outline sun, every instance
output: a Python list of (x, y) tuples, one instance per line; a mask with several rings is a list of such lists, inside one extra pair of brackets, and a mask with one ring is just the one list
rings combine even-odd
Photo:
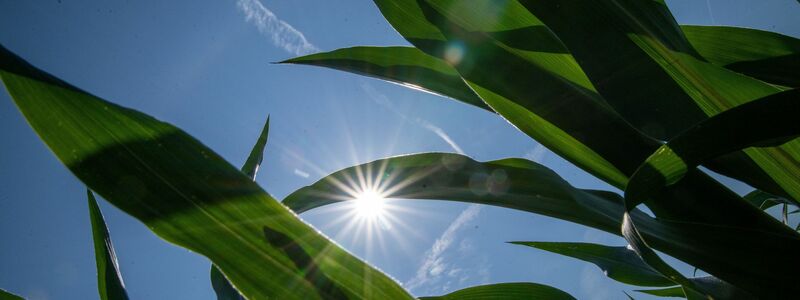
[(357, 195), (354, 201), (354, 209), (359, 217), (367, 219), (373, 219), (382, 217), (385, 212), (385, 199), (379, 192), (372, 190), (365, 190)]

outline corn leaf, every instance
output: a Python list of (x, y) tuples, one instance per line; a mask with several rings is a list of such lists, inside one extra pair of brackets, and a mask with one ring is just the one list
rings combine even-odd
[(477, 107), (493, 112), (476, 94), (465, 85), (456, 71), (442, 60), (428, 55), (413, 47), (352, 47), (335, 50), (330, 52), (312, 54), (287, 60), (281, 63), (289, 63), (321, 66), (367, 76), (371, 76), (413, 88), (452, 98)]
[[(269, 129), (269, 115), (258, 138), (241, 170), (245, 174), (254, 181), (263, 159), (263, 153), (268, 139)], [(224, 275), (216, 266), (212, 265), (210, 272), (210, 277), (212, 285), (219, 300), (233, 300), (244, 299), (238, 292), (224, 276)]]
[[(614, 162), (623, 160), (618, 149), (610, 149), (625, 144), (627, 149), (639, 147), (650, 149), (658, 143), (639, 133), (620, 117), (596, 94), (576, 63), (568, 54), (545, 52), (560, 48), (558, 40), (548, 40), (551, 44), (530, 42), (525, 50), (512, 47), (487, 34), (470, 31), (442, 15), (433, 5), (445, 6), (453, 1), (431, 2), (408, 0), (376, 0), (377, 4), (383, 14), (399, 33), (415, 46), (427, 54), (442, 59), (452, 65), (471, 88), (494, 110), (523, 132), (585, 170), (618, 187), (624, 187), (627, 177)], [(541, 29), (514, 31), (513, 27), (537, 21), (526, 11), (517, 5), (515, 9), (502, 9), (505, 2), (478, 1), (459, 6), (467, 8), (458, 11), (491, 11), (500, 14), (489, 18), (471, 18), (467, 20), (498, 20), (496, 24), (476, 21), (474, 27), (503, 32), (513, 31), (514, 35), (499, 35), (505, 38), (514, 37), (514, 41), (524, 41), (524, 37), (542, 37)], [(537, 47), (546, 47), (536, 52)], [(606, 135), (600, 133), (614, 132)], [(610, 136), (615, 142), (609, 141)], [(630, 166), (632, 172), (635, 166)]]
[(243, 300), (245, 299), (233, 286), (226, 278), (225, 276), (216, 266), (212, 265), (210, 272), (210, 277), (213, 288), (217, 296), (217, 300)]
[(510, 242), (514, 244), (523, 245), (571, 257), (595, 264), (603, 271), (605, 275), (617, 281), (628, 284), (640, 286), (673, 286), (675, 283), (662, 275), (641, 260), (641, 258), (632, 250), (624, 246), (616, 247), (587, 243), (551, 242)]
[(750, 147), (785, 143), (800, 135), (800, 122), (796, 122), (793, 116), (800, 108), (800, 90), (789, 90), (735, 107), (696, 125), (671, 140), (656, 151), (642, 165), (632, 178), (626, 190), (626, 196), (634, 206), (664, 187), (680, 181), (689, 169), (693, 169), (711, 158), (727, 153)]
[(800, 87), (800, 39), (776, 33), (754, 29), (719, 26), (689, 26), (685, 25), (680, 27), (687, 39), (703, 58), (713, 64), (723, 66), (727, 69), (734, 71), (775, 84), (793, 87)]
[[(667, 140), (694, 124), (728, 109), (781, 91), (781, 87), (769, 84), (709, 63), (696, 51), (685, 37), (663, 1), (641, 1), (635, 0), (590, 2), (570, 0), (547, 1), (539, 0), (520, 0), (522, 4), (547, 25), (565, 44), (608, 103), (629, 121), (639, 127), (649, 125), (657, 129), (648, 130), (649, 135), (664, 131), (663, 135)], [(749, 149), (745, 151), (791, 198), (800, 199), (800, 142), (792, 142), (780, 147), (765, 149)]]
[[(716, 278), (709, 276), (699, 277), (689, 279), (696, 285), (704, 288), (704, 289), (717, 291), (713, 299), (754, 299), (751, 295), (746, 294), (739, 290), (733, 288), (728, 284)], [(634, 291), (661, 297), (686, 297), (683, 287), (677, 286), (675, 287), (671, 287), (659, 289), (636, 290)]]
[[(676, 137), (658, 150), (641, 166), (631, 179), (625, 193), (625, 210), (632, 210), (645, 199), (659, 193), (667, 186), (679, 183), (685, 175), (705, 160), (721, 154), (739, 150), (750, 146), (784, 142), (800, 134), (800, 127), (785, 116), (799, 109), (797, 100), (800, 90), (789, 90), (738, 106), (702, 122)], [(793, 270), (785, 267), (800, 263), (793, 254), (800, 248), (800, 235), (789, 228), (765, 232), (750, 230), (748, 220), (739, 220), (738, 224), (715, 228), (706, 224), (676, 224), (675, 228), (684, 227), (695, 227), (694, 231), (687, 230), (674, 240), (676, 245), (685, 243), (684, 247), (698, 247), (697, 243), (690, 243), (692, 236), (704, 232), (722, 231), (731, 232), (741, 231), (741, 235), (749, 235), (761, 247), (770, 248), (768, 255), (758, 260), (749, 261), (731, 254), (741, 247), (720, 247), (725, 242), (707, 240), (703, 247), (720, 254), (715, 263), (716, 275), (758, 296), (769, 295), (773, 297), (785, 296), (798, 289), (791, 281)], [(626, 213), (623, 225), (623, 234), (633, 248), (649, 265), (685, 287), (692, 285), (664, 262), (650, 248), (648, 239), (640, 234), (642, 226), (638, 224)], [(744, 274), (744, 268), (761, 275), (755, 278)], [(773, 279), (764, 281), (768, 276)], [(686, 257), (687, 261), (695, 259)], [(740, 120), (748, 120), (747, 124)]]
[(129, 299), (125, 287), (119, 268), (117, 259), (104, 218), (93, 194), (90, 190), (87, 190), (88, 202), (91, 221), (95, 253), (97, 271), (99, 296), (101, 300), (124, 300)]
[(450, 293), (445, 295), (432, 297), (421, 297), (420, 300), (453, 300), (457, 299), (462, 300), (478, 300), (482, 299), (505, 300), (528, 299), (573, 300), (576, 299), (567, 293), (556, 288), (540, 284), (527, 283), (507, 283), (491, 284), (467, 288)]
[[(625, 207), (618, 194), (607, 192), (574, 188), (552, 171), (543, 166), (524, 159), (507, 159), (485, 162), (478, 162), (459, 154), (425, 153), (383, 159), (335, 172), (309, 186), (301, 188), (288, 196), (283, 203), (298, 213), (329, 204), (355, 199), (348, 191), (358, 188), (347, 185), (361, 178), (372, 178), (383, 194), (392, 198), (457, 201), (498, 206), (540, 214), (584, 225), (620, 235)], [(742, 228), (703, 223), (655, 219), (633, 208), (629, 214), (634, 220), (640, 235), (644, 236), (649, 246), (702, 269), (721, 278), (750, 278), (745, 285), (766, 293), (784, 292), (795, 289), (796, 285), (786, 285), (788, 273), (793, 271), (793, 253), (799, 246), (795, 237), (778, 234), (790, 230), (748, 203), (740, 200), (744, 208), (749, 209), (752, 215), (741, 214), (738, 220), (752, 228)], [(698, 180), (698, 172), (690, 172), (691, 180)], [(712, 198), (719, 194), (707, 193)], [(774, 253), (765, 257), (764, 253)]]
[(268, 139), (269, 131), (269, 122), (270, 118), (268, 116), (259, 136), (248, 157), (241, 169), (241, 171), (253, 180), (255, 180), (261, 164), (263, 160), (263, 155), (266, 144)]
[(0, 300), (23, 300), (25, 299), (21, 297), (10, 293), (2, 289), (0, 289)]
[(86, 93), (33, 67), (4, 48), (0, 48), (0, 75), (9, 93), (34, 130), (62, 162), (84, 183), (117, 207), (143, 222), (156, 234), (170, 242), (206, 256), (218, 267), (244, 296), (255, 299), (276, 298), (287, 299), (356, 298), (411, 299), (410, 295), (394, 281), (340, 248), (306, 224), (265, 192), (249, 178), (212, 151), (178, 128), (136, 111), (113, 104)]
[(765, 210), (775, 206), (779, 204), (790, 204), (795, 205), (794, 203), (784, 198), (771, 194), (758, 190), (754, 190), (743, 197), (744, 199), (760, 209)]
[(675, 286), (677, 287), (672, 287), (660, 289), (637, 290), (634, 291), (642, 293), (660, 297), (669, 297), (684, 298), (685, 296), (683, 290), (680, 286)]
[(347, 191), (359, 188), (347, 186), (351, 182), (357, 182), (359, 178), (374, 178), (382, 188), (381, 193), (394, 198), (448, 200), (493, 205), (526, 211), (569, 221), (599, 229), (614, 234), (619, 234), (621, 216), (624, 211), (620, 196), (610, 192), (576, 189), (548, 168), (524, 159), (505, 159), (480, 163), (460, 154), (438, 153), (424, 153), (389, 158), (340, 170), (310, 185), (297, 190), (283, 200), (283, 204), (298, 214), (325, 205), (355, 199)]

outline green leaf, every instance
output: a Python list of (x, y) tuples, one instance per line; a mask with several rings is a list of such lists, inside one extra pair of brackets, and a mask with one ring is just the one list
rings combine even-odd
[[(741, 291), (734, 288), (728, 284), (716, 278), (709, 276), (699, 277), (689, 279), (695, 284), (707, 290), (717, 291), (713, 299), (753, 299), (752, 296), (745, 294)], [(661, 297), (685, 297), (684, 290), (680, 285), (675, 287), (671, 287), (661, 289), (635, 290), (639, 292)]]
[[(254, 180), (260, 167), (260, 165), (263, 159), (263, 153), (267, 142), (269, 131), (269, 115), (258, 138), (241, 170), (245, 174)], [(216, 266), (212, 265), (211, 267), (210, 274), (212, 285), (219, 300), (238, 299), (243, 299), (243, 298), (227, 279), (221, 271)]]
[(674, 184), (681, 180), (688, 171), (717, 156), (749, 147), (786, 142), (800, 135), (800, 122), (796, 122), (794, 116), (800, 109), (800, 90), (789, 90), (738, 106), (715, 116), (694, 126), (671, 140), (656, 151), (646, 160), (632, 178), (626, 190), (626, 197), (634, 207), (666, 186)]
[(683, 298), (685, 297), (683, 289), (679, 286), (673, 287), (660, 289), (638, 290), (634, 290), (638, 292), (656, 296), (663, 297), (676, 297)]
[(244, 165), (242, 166), (241, 171), (253, 180), (255, 180), (257, 172), (258, 172), (263, 159), (263, 153), (268, 139), (269, 129), (269, 122), (270, 118), (268, 116), (264, 126)]
[[(631, 179), (625, 193), (625, 210), (632, 210), (646, 199), (663, 191), (666, 186), (681, 183), (681, 179), (704, 161), (719, 155), (752, 146), (785, 141), (800, 134), (800, 126), (786, 115), (798, 110), (800, 106), (797, 101), (800, 90), (790, 90), (747, 103), (726, 111), (692, 127), (663, 146), (644, 162)], [(710, 253), (713, 248), (719, 254), (713, 268), (720, 271), (716, 275), (756, 295), (785, 295), (787, 290), (798, 290), (791, 282), (792, 270), (784, 267), (800, 262), (787, 262), (796, 259), (794, 254), (800, 247), (800, 235), (786, 227), (764, 232), (750, 230), (751, 224), (746, 220), (740, 220), (739, 224), (733, 224), (728, 227), (715, 228), (709, 224), (675, 224), (675, 228), (686, 227), (683, 233), (673, 241), (676, 245), (683, 244), (687, 247), (703, 248)], [(623, 225), (623, 234), (639, 255), (652, 267), (685, 287), (692, 285), (665, 263), (651, 250), (647, 240), (640, 233), (641, 227), (626, 213)], [(746, 259), (742, 256), (730, 255), (741, 247), (721, 247), (719, 242), (702, 244), (689, 242), (696, 234), (704, 232), (723, 231), (733, 240), (737, 239), (735, 232), (741, 232), (738, 238), (748, 238), (771, 255)], [(766, 281), (755, 283), (756, 279), (743, 273), (745, 269), (761, 273), (758, 278)]]
[(400, 198), (449, 200), (492, 205), (521, 210), (553, 217), (600, 229), (613, 234), (619, 234), (620, 217), (624, 211), (620, 196), (610, 192), (576, 189), (548, 168), (524, 159), (505, 159), (480, 163), (464, 155), (441, 153), (424, 153), (389, 158), (340, 170), (308, 186), (297, 190), (284, 199), (282, 203), (298, 214), (320, 206), (354, 199), (356, 195), (351, 195), (349, 191), (360, 189), (356, 186), (347, 186), (351, 182), (358, 182), (357, 178), (372, 178), (376, 186), (383, 187), (379, 192), (387, 197)]
[(88, 201), (94, 245), (96, 261), (99, 297), (103, 300), (112, 300), (129, 299), (125, 287), (119, 268), (117, 259), (104, 218), (93, 194), (90, 190), (87, 190)]
[[(653, 127), (659, 130), (644, 130), (652, 135), (663, 132), (659, 137), (668, 140), (691, 125), (738, 105), (779, 92), (781, 88), (723, 68), (707, 62), (686, 39), (663, 1), (644, 1), (634, 0), (585, 2), (569, 0), (546, 1), (542, 0), (520, 0), (522, 4), (547, 25), (564, 43), (603, 96), (619, 113), (638, 128)], [(757, 181), (755, 187), (800, 200), (800, 142), (793, 142), (778, 148), (764, 149), (749, 149), (745, 152), (784, 192), (773, 190), (769, 182)]]
[[(481, 96), (496, 99), (496, 108), (505, 108), (499, 113), (514, 125), (552, 150), (593, 174), (622, 189), (626, 180), (617, 167), (631, 175), (638, 165), (635, 153), (640, 154), (642, 161), (658, 144), (643, 138), (607, 109), (594, 107), (595, 103), (565, 105), (563, 96), (556, 99), (541, 99), (542, 93), (519, 93), (523, 97), (499, 98), (488, 91)], [(480, 70), (487, 71), (496, 69), (504, 71), (494, 77), (511, 77), (510, 81), (499, 80), (498, 86), (513, 85), (516, 78), (522, 87), (557, 95), (568, 95), (559, 89), (565, 86), (557, 84), (567, 80), (567, 90), (571, 84), (579, 98), (593, 102), (606, 102), (598, 97), (591, 84), (561, 43), (543, 24), (515, 1), (472, 1), (468, 3), (455, 1), (436, 1), (431, 4), (445, 7), (442, 11), (452, 17), (457, 26), (449, 24), (438, 25), (450, 28), (462, 26), (467, 30), (478, 31), (468, 33), (474, 40), (497, 41), (501, 56), (487, 59), (483, 65), (502, 66)], [(412, 74), (423, 73), (426, 64), (435, 65), (441, 74), (451, 74), (439, 61), (410, 50), (391, 50), (404, 53), (395, 59), (393, 53), (379, 54), (376, 47), (360, 47), (337, 50), (296, 59), (300, 62), (330, 67), (408, 84), (432, 91), (465, 91), (463, 83), (450, 79), (424, 81)], [(407, 40), (429, 55), (452, 60), (454, 56), (469, 55), (477, 50), (462, 41), (470, 38), (459, 36), (449, 41), (434, 23), (442, 23), (425, 3), (412, 0), (379, 0), (375, 2), (388, 20)], [(710, 161), (708, 167), (718, 172), (744, 181), (758, 188), (777, 193), (784, 192), (769, 176), (750, 160), (740, 153), (726, 156), (724, 161)], [(463, 63), (456, 65), (468, 71), (477, 64), (463, 57)], [(506, 51), (523, 60), (510, 62), (501, 54)], [(476, 105), (472, 94), (457, 100)], [(420, 71), (385, 72), (394, 67)], [(596, 137), (615, 137), (616, 143), (605, 143), (609, 138), (593, 139)], [(555, 80), (555, 84), (543, 83), (540, 77)], [(532, 70), (539, 70), (538, 75), (525, 79)], [(421, 62), (410, 68), (407, 64), (415, 60)], [(523, 69), (516, 73), (508, 72), (514, 68)], [(445, 93), (455, 99), (458, 93)], [(617, 149), (617, 145), (627, 145), (626, 149)], [(572, 108), (562, 112), (554, 108)], [(442, 87), (443, 82), (456, 84)], [(386, 67), (372, 67), (375, 63)], [(613, 153), (627, 153), (624, 157)], [(529, 94), (536, 97), (528, 99)]]
[(636, 300), (631, 296), (627, 293), (628, 292), (623, 291), (624, 295), (625, 294), (629, 300)]
[[(443, 59), (453, 66), (470, 87), (494, 110), (523, 132), (571, 162), (615, 186), (622, 188), (626, 184), (625, 166), (614, 162), (630, 162), (630, 155), (621, 155), (622, 145), (634, 152), (636, 147), (647, 149), (657, 147), (657, 142), (641, 134), (623, 120), (596, 94), (578, 66), (568, 54), (547, 52), (560, 47), (558, 41), (550, 39), (540, 44), (538, 39), (527, 42), (526, 38), (546, 36), (540, 29), (514, 30), (519, 26), (537, 21), (533, 16), (514, 2), (480, 1), (465, 3), (449, 1), (377, 0), (376, 4), (387, 19), (408, 41), (427, 54)], [(483, 18), (457, 18), (462, 11), (476, 13), (487, 12), (496, 13)], [(467, 26), (504, 33), (494, 36), (481, 32), (472, 32)], [(523, 45), (511, 46), (495, 38), (512, 38)], [(442, 14), (471, 24), (458, 24)], [(631, 174), (637, 165), (629, 165)], [(487, 22), (483, 20), (497, 20), (497, 22)]]
[(445, 295), (432, 297), (421, 297), (420, 300), (451, 300), (449, 299), (470, 300), (489, 299), (496, 300), (533, 299), (572, 300), (576, 299), (565, 292), (553, 287), (534, 283), (500, 283), (498, 284), (491, 284), (467, 288), (450, 293)]
[(10, 293), (2, 289), (0, 289), (0, 300), (23, 300), (25, 299), (21, 297)]
[(744, 199), (753, 205), (759, 208), (759, 209), (766, 210), (779, 204), (791, 204), (795, 205), (795, 203), (781, 197), (768, 193), (758, 190), (754, 190), (744, 196)]
[(85, 184), (115, 206), (143, 222), (156, 234), (170, 242), (206, 256), (225, 273), (227, 277), (244, 296), (253, 299), (277, 298), (284, 299), (317, 299), (331, 297), (400, 299), (411, 299), (410, 295), (394, 281), (340, 248), (297, 217), (265, 192), (249, 178), (201, 143), (177, 128), (136, 111), (107, 102), (71, 86), (33, 67), (4, 48), (0, 48), (0, 75), (9, 93), (31, 126), (61, 161)]
[(232, 285), (225, 277), (224, 275), (216, 266), (212, 265), (210, 272), (210, 277), (212, 284), (212, 286), (217, 296), (217, 300), (246, 300)]
[(746, 28), (718, 26), (695, 26), (686, 25), (680, 26), (687, 39), (703, 58), (714, 64), (719, 65), (731, 70), (775, 84), (793, 87), (800, 87), (800, 39), (772, 32)]
[[(347, 186), (351, 182), (358, 182), (357, 178), (371, 178), (386, 197), (412, 199), (431, 199), (457, 201), (498, 206), (536, 213), (588, 226), (619, 235), (623, 224), (622, 217), (625, 209), (619, 195), (610, 192), (576, 189), (545, 167), (525, 159), (506, 159), (481, 163), (458, 154), (426, 153), (384, 159), (340, 170), (287, 196), (283, 203), (299, 213), (324, 205), (355, 199), (348, 191), (357, 190), (356, 186)], [(796, 238), (772, 233), (787, 228), (743, 200), (742, 206), (757, 214), (751, 215), (741, 214), (738, 220), (754, 228), (730, 228), (726, 225), (682, 222), (651, 218), (635, 208), (630, 213), (649, 246), (720, 277), (750, 278), (751, 284), (773, 292), (785, 289), (796, 289), (795, 285), (787, 285), (786, 281), (794, 277), (786, 275), (792, 272), (795, 258), (794, 251), (800, 247)], [(707, 193), (709, 197), (725, 199), (726, 194)], [(689, 172), (694, 181), (699, 178), (698, 172)], [(763, 252), (775, 255), (764, 256)]]
[(616, 247), (587, 243), (551, 242), (510, 242), (514, 244), (523, 245), (575, 258), (595, 264), (603, 271), (605, 275), (617, 281), (628, 284), (640, 286), (671, 286), (676, 284), (662, 275), (645, 263), (642, 260), (634, 251), (625, 247)]
[(477, 107), (493, 112), (475, 93), (466, 86), (456, 71), (442, 60), (428, 55), (413, 47), (350, 47), (327, 52), (308, 55), (287, 60), (281, 63), (305, 64), (326, 67), (377, 78), (452, 98)]

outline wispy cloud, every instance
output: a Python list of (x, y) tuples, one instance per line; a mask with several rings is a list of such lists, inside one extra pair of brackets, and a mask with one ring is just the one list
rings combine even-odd
[(308, 173), (298, 169), (294, 169), (293, 173), (298, 176), (299, 176), (303, 178), (307, 178), (311, 175)]
[(465, 153), (460, 146), (441, 128), (425, 120), (416, 117), (412, 118), (403, 113), (392, 105), (387, 96), (379, 92), (371, 85), (366, 83), (362, 83), (361, 88), (378, 104), (397, 115), (405, 121), (413, 123), (422, 127), (430, 131), (438, 136), (456, 152), (463, 155)]
[[(448, 270), (448, 266), (443, 255), (454, 243), (458, 231), (476, 217), (479, 214), (481, 206), (473, 204), (459, 214), (459, 216), (455, 219), (435, 242), (427, 252), (425, 258), (414, 276), (403, 285), (410, 290), (417, 288), (426, 283), (435, 282), (440, 277), (444, 275), (455, 276), (463, 270), (456, 268)], [(470, 245), (462, 245), (458, 248), (462, 250)]]
[(294, 55), (301, 55), (319, 51), (319, 49), (307, 40), (304, 34), (286, 22), (278, 18), (272, 11), (267, 8), (258, 0), (237, 0), (237, 6), (245, 15), (245, 19), (256, 26), (260, 33), (271, 38), (273, 44)]

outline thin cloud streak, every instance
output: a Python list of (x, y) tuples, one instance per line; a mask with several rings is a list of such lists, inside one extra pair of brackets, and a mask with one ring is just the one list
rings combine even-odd
[(237, 6), (245, 15), (245, 20), (256, 26), (260, 33), (271, 38), (274, 45), (282, 48), (289, 53), (296, 55), (301, 55), (320, 51), (319, 49), (307, 40), (304, 34), (286, 22), (278, 18), (272, 11), (268, 9), (258, 0), (237, 0)]
[(447, 265), (444, 263), (442, 254), (451, 247), (456, 237), (456, 233), (465, 225), (472, 220), (479, 214), (481, 206), (472, 204), (461, 213), (449, 226), (435, 242), (431, 248), (427, 251), (425, 259), (417, 270), (416, 275), (404, 284), (407, 289), (412, 290), (435, 278), (447, 273), (446, 271)]
[(297, 169), (294, 169), (293, 173), (298, 176), (302, 177), (303, 178), (309, 178), (310, 174), (301, 170)]
[(425, 120), (418, 118), (411, 118), (401, 112), (392, 105), (387, 96), (377, 91), (370, 84), (363, 83), (361, 86), (364, 91), (378, 104), (384, 107), (399, 116), (405, 121), (411, 122), (424, 128), (430, 131), (438, 136), (446, 143), (457, 153), (464, 155), (465, 153), (459, 145), (441, 128)]

